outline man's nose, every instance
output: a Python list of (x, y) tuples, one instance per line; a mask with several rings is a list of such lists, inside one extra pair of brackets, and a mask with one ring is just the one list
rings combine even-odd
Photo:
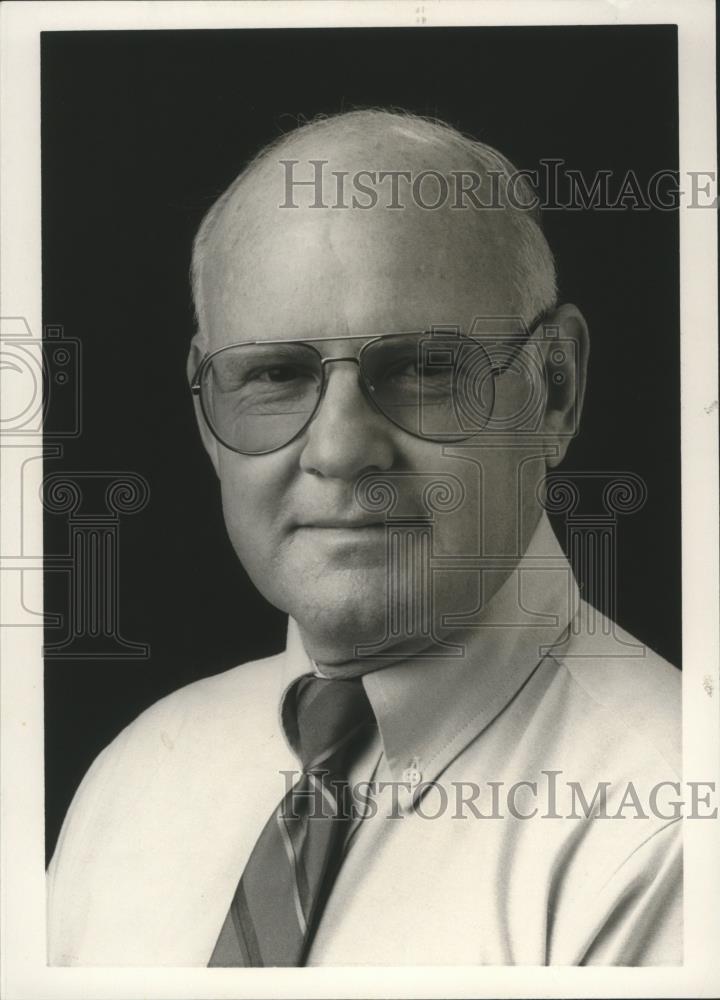
[(353, 480), (362, 472), (389, 469), (394, 460), (393, 425), (367, 400), (360, 383), (360, 373), (357, 363), (351, 360), (327, 362), (325, 392), (318, 411), (305, 432), (305, 443), (300, 460), (300, 467), (306, 472), (328, 478)]

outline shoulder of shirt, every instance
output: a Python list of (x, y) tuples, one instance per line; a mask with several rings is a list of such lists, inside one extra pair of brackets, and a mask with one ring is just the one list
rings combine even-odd
[(145, 709), (124, 731), (131, 736), (147, 729), (154, 731), (161, 727), (170, 739), (189, 725), (199, 731), (211, 726), (216, 731), (226, 723), (236, 728), (243, 709), (249, 708), (254, 712), (266, 707), (275, 714), (283, 676), (284, 652), (270, 657), (244, 663), (190, 683), (170, 693)]
[(264, 723), (265, 729), (274, 733), (280, 693), (282, 689), (284, 657), (284, 653), (245, 663), (208, 677), (200, 679), (174, 691), (152, 704), (130, 723), (98, 754), (80, 786), (79, 793), (113, 782), (122, 773), (134, 771), (137, 767), (152, 768), (154, 764), (174, 756), (178, 764), (197, 753), (216, 752), (244, 728), (256, 729)]
[[(193, 826), (193, 814), (210, 815), (219, 801), (228, 800), (227, 788), (242, 782), (243, 769), (253, 765), (256, 757), (266, 762), (283, 761), (286, 753), (278, 719), (278, 699), (286, 680), (284, 654), (241, 665), (182, 687), (151, 705), (121, 731), (96, 758), (81, 782), (66, 816), (48, 874), (51, 951), (66, 950), (65, 938), (80, 935), (85, 913), (93, 909), (94, 882), (103, 882), (119, 851), (127, 865), (128, 884), (136, 885), (143, 876), (141, 869), (154, 850), (151, 846), (125, 856), (127, 842), (152, 844), (156, 838), (172, 852), (174, 842), (167, 831), (175, 822), (185, 832)], [(110, 896), (99, 894), (97, 905)]]
[[(571, 680), (616, 729), (628, 731), (641, 740), (648, 750), (657, 753), (679, 776), (681, 768), (681, 672), (663, 657), (599, 612), (590, 609), (590, 620), (594, 615), (595, 627), (592, 636), (583, 628), (549, 651), (548, 655), (567, 672)], [(584, 612), (590, 607), (585, 602), (581, 602)]]
[(249, 662), (189, 684), (156, 701), (130, 723), (97, 755), (78, 788), (61, 834), (59, 848), (71, 826), (86, 823), (101, 802), (110, 803), (120, 800), (124, 791), (134, 795), (138, 789), (142, 794), (161, 778), (181, 777), (197, 767), (220, 767), (231, 748), (238, 744), (237, 735), (244, 730), (260, 743), (279, 739), (278, 700), (284, 680), (284, 654)]

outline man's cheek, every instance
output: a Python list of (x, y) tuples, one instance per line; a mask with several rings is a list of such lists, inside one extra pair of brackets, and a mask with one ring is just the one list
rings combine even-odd
[(462, 484), (462, 499), (456, 508), (447, 512), (432, 512), (431, 516), (433, 547), (434, 554), (445, 557), (466, 557), (480, 554), (483, 519), (483, 506), (480, 494), (479, 484), (469, 469), (470, 474), (466, 474), (461, 477), (454, 473)]
[(238, 492), (223, 489), (223, 512), (228, 535), (239, 558), (249, 572), (256, 573), (256, 564), (260, 565), (271, 558), (278, 546), (277, 532), (274, 526), (271, 514), (272, 507), (267, 503), (258, 503), (255, 498), (246, 491)]

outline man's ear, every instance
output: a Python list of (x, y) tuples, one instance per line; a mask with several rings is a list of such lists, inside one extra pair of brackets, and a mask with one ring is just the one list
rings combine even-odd
[[(193, 395), (193, 401), (196, 419), (203, 444), (217, 475), (219, 475), (218, 442), (212, 434), (203, 415), (198, 395)], [(186, 368), (187, 375), (190, 385), (207, 349), (207, 345), (204, 336), (199, 332), (192, 338)]]
[(537, 343), (542, 345), (547, 394), (542, 433), (543, 438), (556, 447), (557, 453), (547, 457), (548, 467), (554, 467), (563, 460), (570, 442), (578, 430), (585, 394), (589, 348), (589, 334), (587, 325), (578, 308), (571, 304), (563, 304), (543, 321), (542, 326), (533, 336)]

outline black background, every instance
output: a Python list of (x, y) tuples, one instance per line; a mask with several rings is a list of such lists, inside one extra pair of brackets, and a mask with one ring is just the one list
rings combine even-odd
[[(639, 27), (97, 32), (45, 33), (42, 40), (43, 318), (82, 342), (83, 433), (65, 445), (63, 458), (46, 460), (46, 472), (124, 470), (141, 473), (151, 485), (150, 505), (121, 522), (121, 629), (126, 638), (151, 644), (151, 658), (134, 662), (47, 660), (45, 685), (47, 849), (51, 854), (69, 800), (96, 753), (147, 705), (184, 683), (283, 648), (285, 621), (257, 595), (231, 551), (222, 520), (217, 485), (197, 435), (183, 368), (193, 324), (187, 275), (192, 237), (204, 212), (259, 147), (304, 119), (357, 107), (392, 106), (439, 117), (500, 149), (521, 168), (535, 168), (541, 158), (560, 158), (589, 177), (600, 168), (621, 177), (631, 168), (642, 182), (658, 170), (678, 167), (676, 31), (672, 25)], [(649, 492), (645, 508), (619, 522), (617, 619), (623, 626), (677, 665), (681, 657), (678, 217), (673, 211), (546, 211), (544, 226), (558, 263), (562, 299), (577, 302), (588, 319), (592, 337), (591, 370), (581, 437), (573, 444), (564, 467), (569, 470), (629, 470), (645, 478)], [(67, 544), (67, 518), (46, 514), (46, 553), (61, 552)], [(47, 574), (46, 608), (62, 611), (64, 594)]]

